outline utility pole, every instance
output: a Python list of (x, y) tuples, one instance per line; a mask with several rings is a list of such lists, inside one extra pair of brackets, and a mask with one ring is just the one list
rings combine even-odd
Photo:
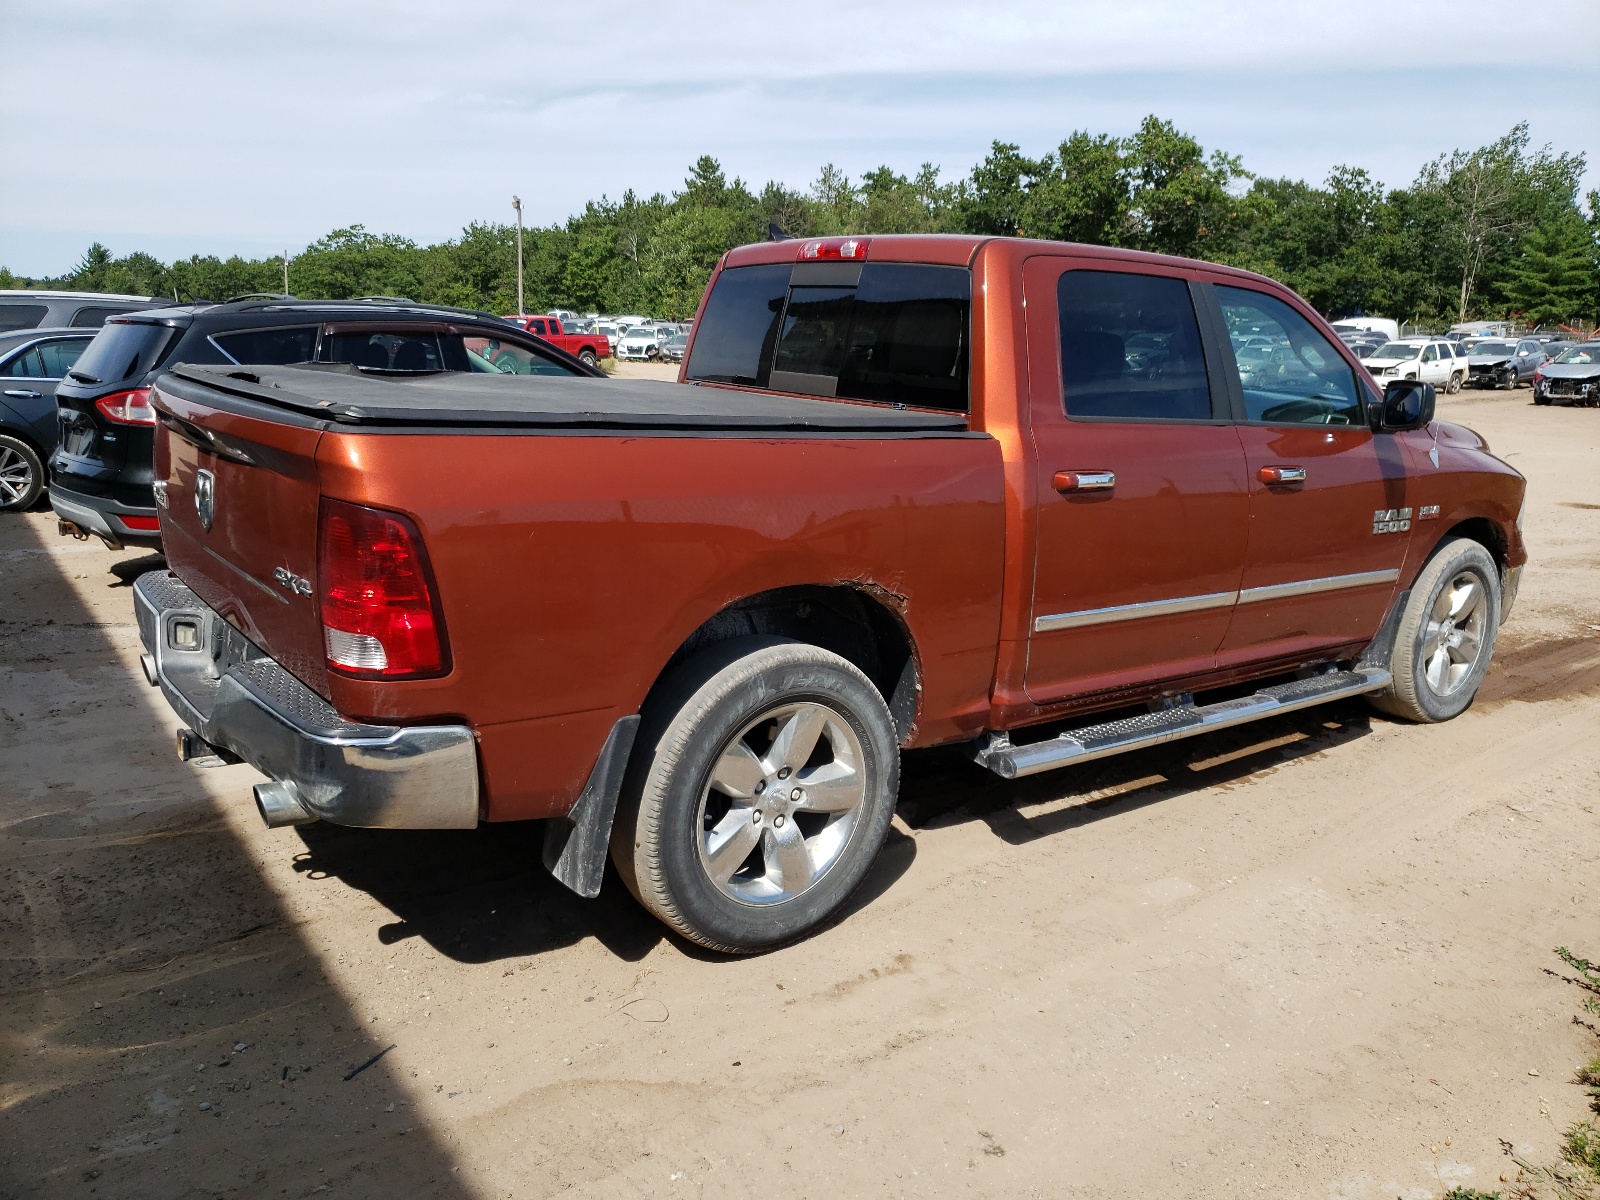
[(283, 293), (286, 297), (290, 294), (289, 283), (289, 257), (286, 249), (282, 256), (283, 289)]
[(522, 217), (522, 204), (519, 196), (514, 195), (512, 203), (516, 216), (517, 278), (517, 313), (520, 317), (525, 313), (524, 302), (523, 228)]

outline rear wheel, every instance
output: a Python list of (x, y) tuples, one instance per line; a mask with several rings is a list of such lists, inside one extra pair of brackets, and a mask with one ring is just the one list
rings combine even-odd
[(586, 366), (592, 368), (598, 368), (598, 360), (593, 351), (587, 348), (583, 348), (579, 353), (577, 357)]
[(885, 702), (869, 680), (848, 661), (819, 647), (773, 638), (741, 638), (710, 648), (680, 668), (648, 705), (612, 834), (612, 859), (631, 892), (661, 920), (694, 942), (722, 952), (755, 953), (804, 937), (832, 917), (860, 884), (882, 845), (894, 807), (899, 775), (897, 740)]
[(30, 445), (12, 436), (0, 434), (0, 511), (22, 511), (31, 507), (38, 499), (45, 486), (45, 474), (42, 462)]
[(1464, 376), (1462, 372), (1456, 372), (1451, 375), (1447, 388), (1447, 392), (1451, 394), (1455, 394), (1459, 392), (1463, 386)]
[(1500, 618), (1501, 602), (1499, 569), (1488, 552), (1480, 543), (1466, 538), (1451, 538), (1442, 544), (1424, 568), (1413, 587), (1398, 626), (1391, 662), (1393, 681), (1388, 689), (1371, 697), (1374, 706), (1389, 714), (1425, 724), (1451, 719), (1470, 706), (1491, 661)]

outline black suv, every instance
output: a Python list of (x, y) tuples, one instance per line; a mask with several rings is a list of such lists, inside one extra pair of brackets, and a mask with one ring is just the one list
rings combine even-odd
[(64, 534), (98, 536), (112, 548), (161, 545), (153, 488), (152, 442), (156, 416), (149, 402), (150, 384), (161, 371), (179, 363), (274, 365), (305, 362), (345, 363), (366, 372), (404, 374), (451, 371), (528, 375), (603, 376), (601, 372), (491, 314), (394, 301), (301, 301), (290, 298), (267, 298), (158, 309), (110, 318), (56, 390), (59, 444), (51, 460), (50, 500)]

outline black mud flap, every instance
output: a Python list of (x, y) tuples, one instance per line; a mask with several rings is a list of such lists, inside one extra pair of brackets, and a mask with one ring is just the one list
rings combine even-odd
[(621, 718), (610, 731), (583, 791), (567, 816), (548, 820), (543, 845), (543, 863), (556, 879), (583, 898), (595, 898), (600, 891), (616, 807), (628, 761), (641, 719), (638, 714)]
[(1397, 596), (1373, 640), (1363, 652), (1357, 663), (1357, 668), (1372, 667), (1388, 670), (1398, 630), (1398, 624), (1411, 595), (1410, 589), (1406, 589)]

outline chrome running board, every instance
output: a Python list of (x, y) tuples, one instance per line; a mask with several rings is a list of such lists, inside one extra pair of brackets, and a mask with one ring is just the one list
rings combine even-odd
[(1204, 706), (1186, 703), (1127, 718), (1075, 729), (1041, 742), (1014, 746), (1008, 733), (988, 733), (973, 743), (972, 756), (978, 764), (1004, 778), (1017, 778), (1234, 726), (1344, 698), (1378, 691), (1389, 685), (1393, 676), (1386, 670), (1370, 666), (1347, 671), (1334, 670), (1261, 689), (1251, 695)]

